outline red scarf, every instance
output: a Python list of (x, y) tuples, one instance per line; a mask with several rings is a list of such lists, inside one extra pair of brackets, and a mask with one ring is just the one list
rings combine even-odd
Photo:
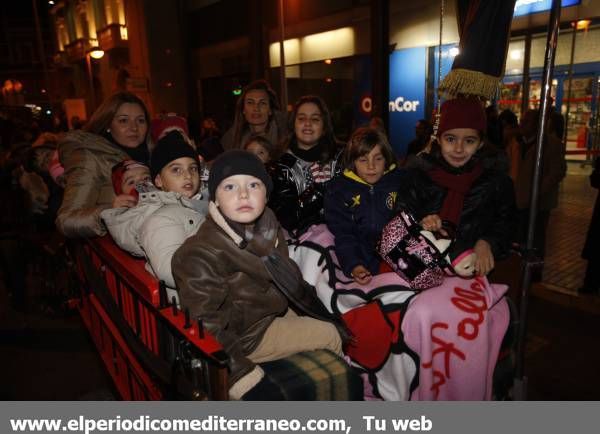
[(447, 193), (439, 213), (440, 218), (451, 222), (458, 226), (463, 207), (465, 195), (469, 192), (473, 183), (482, 173), (483, 169), (481, 164), (476, 164), (470, 171), (458, 174), (453, 174), (440, 167), (435, 167), (427, 173), (434, 183), (446, 189)]

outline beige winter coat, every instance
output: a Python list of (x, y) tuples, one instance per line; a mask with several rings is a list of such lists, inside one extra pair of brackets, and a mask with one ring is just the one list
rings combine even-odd
[(123, 249), (137, 256), (146, 257), (148, 270), (169, 287), (176, 288), (171, 269), (172, 256), (185, 240), (196, 233), (200, 225), (204, 222), (208, 207), (208, 200), (188, 199), (177, 193), (158, 191), (141, 193), (138, 205), (132, 208), (123, 208), (107, 209), (101, 212), (101, 216), (115, 242)]
[(56, 223), (57, 228), (66, 236), (71, 238), (101, 236), (105, 234), (106, 230), (101, 221), (100, 216), (101, 211), (111, 207), (115, 196), (111, 178), (112, 167), (119, 162), (129, 158), (127, 154), (112, 144), (106, 139), (98, 135), (77, 130), (68, 133), (58, 146), (60, 161), (65, 170), (66, 186), (64, 192), (63, 202), (58, 212)]

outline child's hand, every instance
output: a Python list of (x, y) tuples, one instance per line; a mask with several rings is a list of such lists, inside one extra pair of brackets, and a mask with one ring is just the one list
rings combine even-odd
[(475, 257), (475, 264), (474, 262), (475, 273), (479, 276), (484, 276), (488, 274), (494, 267), (494, 259), (490, 244), (487, 241), (479, 239), (476, 243), (474, 247)]
[(136, 206), (137, 202), (137, 200), (134, 196), (125, 194), (120, 194), (114, 198), (112, 205), (113, 208), (124, 208), (122, 207), (130, 208)]
[(428, 215), (421, 220), (420, 224), (423, 228), (425, 230), (432, 232), (439, 232), (443, 236), (448, 236), (447, 232), (442, 228), (442, 221), (438, 214), (432, 214)]
[(352, 269), (351, 276), (353, 277), (354, 281), (362, 285), (368, 284), (371, 281), (372, 277), (370, 272), (362, 265), (358, 265)]

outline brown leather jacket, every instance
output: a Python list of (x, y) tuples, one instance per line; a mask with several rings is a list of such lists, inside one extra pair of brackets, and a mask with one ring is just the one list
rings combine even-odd
[(172, 261), (173, 276), (179, 290), (181, 305), (189, 309), (192, 318), (201, 317), (206, 327), (223, 346), (230, 357), (230, 386), (252, 370), (255, 364), (246, 357), (258, 346), (264, 333), (274, 319), (284, 314), (289, 306), (287, 300), (275, 286), (260, 257), (276, 249), (287, 258), (287, 246), (278, 222), (271, 210), (267, 208), (254, 226), (254, 233), (268, 234), (260, 245), (252, 238), (247, 244), (223, 222), (216, 224), (214, 203), (213, 208), (196, 234), (188, 239), (176, 252)]

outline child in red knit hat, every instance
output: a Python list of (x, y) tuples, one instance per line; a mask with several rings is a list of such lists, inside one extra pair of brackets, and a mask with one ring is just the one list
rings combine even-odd
[(455, 242), (449, 251), (451, 259), (470, 249), (474, 249), (475, 257), (474, 267), (476, 275), (485, 276), (494, 268), (495, 262), (508, 255), (515, 222), (515, 201), (512, 181), (508, 175), (506, 162), (495, 150), (485, 144), (486, 116), (482, 101), (474, 98), (459, 97), (445, 102), (441, 108), (438, 132), (429, 152), (422, 154), (415, 160), (403, 186), (399, 191), (398, 205), (410, 211), (425, 230), (445, 234), (444, 223), (455, 229)]

